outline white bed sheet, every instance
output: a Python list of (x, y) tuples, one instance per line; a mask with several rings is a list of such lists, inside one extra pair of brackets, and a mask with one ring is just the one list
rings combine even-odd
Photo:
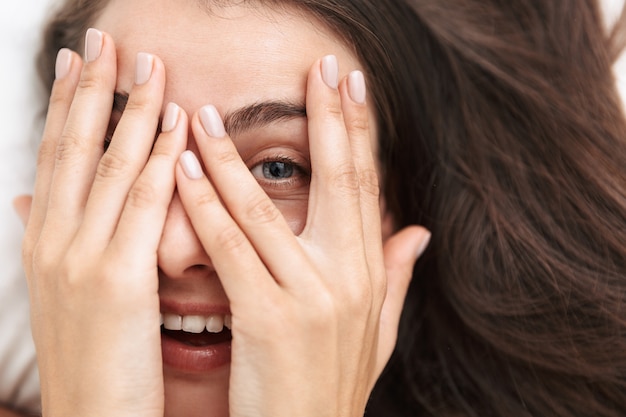
[(38, 125), (37, 116), (41, 107), (41, 102), (37, 95), (37, 80), (33, 63), (35, 51), (39, 43), (42, 21), (53, 0), (29, 0), (24, 2), (4, 1), (0, 4), (0, 50), (2, 54), (0, 84), (3, 98), (0, 102), (0, 124), (3, 128), (0, 144), (0, 404), (8, 404), (19, 409), (34, 413), (39, 411), (39, 388), (34, 349), (29, 329), (28, 295), (20, 261), (20, 247), (23, 230), (21, 223), (12, 208), (12, 200), (16, 195), (30, 192), (33, 182)]
[[(33, 64), (34, 55), (39, 41), (41, 23), (54, 0), (30, 0), (26, 2), (4, 1), (0, 4), (0, 50), (2, 54), (0, 84), (4, 96), (0, 103), (0, 125), (4, 128), (0, 142), (0, 404), (9, 404), (20, 409), (35, 413), (39, 412), (39, 398), (38, 379), (35, 361), (35, 354), (29, 329), (28, 297), (20, 260), (20, 244), (23, 231), (20, 221), (13, 211), (11, 201), (17, 194), (30, 192), (33, 183), (36, 148), (41, 121), (38, 115), (42, 100), (37, 94), (37, 81)], [(626, 98), (626, 54), (615, 67), (619, 87)], [(603, 0), (608, 21), (620, 11), (625, 0)]]

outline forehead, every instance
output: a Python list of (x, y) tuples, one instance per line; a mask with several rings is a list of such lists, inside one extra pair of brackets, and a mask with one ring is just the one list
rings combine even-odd
[(174, 101), (190, 112), (207, 103), (215, 104), (222, 113), (231, 108), (271, 99), (286, 99), (290, 101), (304, 102), (306, 74), (315, 60), (327, 54), (337, 54), (342, 74), (361, 67), (350, 49), (321, 22), (309, 14), (284, 5), (274, 6), (262, 5), (258, 2), (235, 2), (231, 5), (213, 6), (209, 12), (196, 0), (111, 0), (95, 23), (95, 27), (112, 34), (118, 50), (118, 89), (129, 91), (133, 82), (135, 57), (137, 52), (153, 53), (164, 61), (167, 73), (166, 101)]

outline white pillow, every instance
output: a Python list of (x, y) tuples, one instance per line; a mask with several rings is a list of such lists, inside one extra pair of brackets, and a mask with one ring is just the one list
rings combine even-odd
[(12, 200), (16, 195), (31, 192), (34, 174), (37, 135), (41, 124), (37, 118), (41, 108), (41, 98), (37, 97), (37, 81), (33, 60), (39, 45), (43, 17), (50, 6), (51, 0), (30, 0), (25, 2), (3, 1), (0, 5), (0, 49), (3, 55), (0, 90), (4, 93), (0, 104), (0, 124), (3, 128), (0, 146), (0, 276), (0, 340), (0, 404), (7, 404), (18, 409), (37, 414), (40, 408), (39, 387), (34, 348), (29, 328), (28, 294), (21, 266), (20, 249), (23, 230), (21, 223), (12, 208)]
[[(41, 124), (39, 112), (43, 104), (34, 87), (38, 83), (33, 64), (34, 56), (39, 45), (42, 21), (54, 0), (30, 0), (26, 2), (6, 1), (0, 2), (0, 40), (3, 57), (0, 89), (4, 96), (0, 103), (0, 125), (3, 129), (0, 145), (0, 221), (1, 227), (0, 238), (0, 404), (6, 404), (31, 413), (39, 413), (39, 390), (34, 349), (29, 329), (28, 295), (20, 261), (20, 248), (23, 231), (21, 223), (13, 211), (11, 201), (17, 194), (32, 192), (37, 143)], [(619, 87), (626, 98), (626, 53), (615, 68)], [(608, 22), (621, 11), (624, 0), (603, 0)]]

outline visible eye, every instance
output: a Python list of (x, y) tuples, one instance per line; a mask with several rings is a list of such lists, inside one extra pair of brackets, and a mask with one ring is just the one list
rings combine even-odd
[(254, 176), (260, 175), (261, 173), (264, 179), (274, 180), (276, 179), (280, 180), (289, 178), (293, 175), (294, 171), (294, 167), (292, 163), (281, 161), (272, 161), (259, 164), (251, 170)]
[(250, 169), (252, 174), (262, 186), (267, 186), (277, 188), (292, 188), (308, 184), (310, 180), (310, 174), (306, 168), (299, 164), (289, 157), (280, 156), (276, 157), (267, 158), (259, 162)]

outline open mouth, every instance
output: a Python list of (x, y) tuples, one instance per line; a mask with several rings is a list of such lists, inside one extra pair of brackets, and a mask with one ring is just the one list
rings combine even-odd
[(192, 347), (204, 347), (231, 341), (232, 339), (231, 331), (225, 327), (222, 331), (215, 333), (205, 330), (200, 333), (192, 333), (180, 330), (169, 330), (161, 326), (161, 332), (163, 336), (173, 339), (185, 345)]
[(192, 315), (182, 315), (167, 313), (162, 313), (162, 319), (161, 332), (163, 336), (170, 338), (190, 347), (204, 347), (226, 342), (229, 342), (232, 338), (230, 329), (232, 320), (230, 315), (213, 314), (208, 316)]

